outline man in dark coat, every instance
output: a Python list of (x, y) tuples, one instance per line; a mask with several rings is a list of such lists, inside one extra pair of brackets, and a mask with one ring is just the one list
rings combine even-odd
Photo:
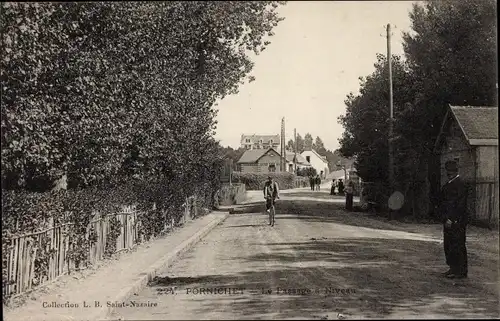
[(312, 176), (309, 177), (311, 190), (314, 190), (315, 188), (315, 178)]
[(468, 270), (467, 265), (466, 236), (466, 226), (468, 222), (467, 207), (467, 198), (468, 190), (467, 185), (460, 177), (458, 173), (458, 164), (454, 161), (447, 161), (445, 165), (448, 181), (442, 188), (439, 199), (439, 210), (443, 223), (444, 249), (447, 265), (451, 268), (443, 274), (449, 278), (466, 278)]

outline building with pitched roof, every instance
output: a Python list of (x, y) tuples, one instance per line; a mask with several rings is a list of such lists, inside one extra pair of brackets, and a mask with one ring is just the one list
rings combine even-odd
[(295, 168), (298, 169), (306, 168), (308, 167), (312, 167), (312, 165), (300, 154), (299, 153), (295, 154), (294, 152), (290, 151), (286, 151), (286, 157), (287, 171), (293, 173), (295, 172)]
[(279, 153), (273, 148), (267, 149), (250, 149), (246, 150), (240, 158), (237, 163), (237, 171), (244, 173), (261, 173), (276, 172), (280, 172), (280, 161), (281, 157)]
[(327, 158), (325, 156), (321, 155), (316, 151), (314, 149), (310, 148), (310, 149), (306, 150), (301, 153), (302, 157), (304, 157), (308, 163), (310, 163), (312, 167), (316, 169), (316, 172), (322, 176), (322, 179), (326, 178), (329, 173), (329, 169), (328, 162)]
[[(243, 173), (257, 173), (280, 172), (280, 154), (273, 147), (268, 149), (252, 149), (246, 150), (237, 162), (237, 170)], [(294, 171), (294, 163), (295, 153), (286, 150), (286, 163), (287, 165), (285, 171), (293, 173)], [(311, 164), (306, 161), (300, 154), (296, 154), (295, 164), (298, 168), (311, 167)]]
[(272, 148), (279, 151), (280, 143), (280, 134), (272, 135), (261, 135), (251, 134), (253, 135), (242, 134), (240, 143), (241, 147), (249, 150), (258, 149), (267, 149)]
[(459, 175), (471, 185), (471, 191), (468, 202), (469, 211), (472, 215), (472, 220), (483, 222), (493, 225), (498, 225), (498, 143), (498, 107), (458, 106), (449, 105), (434, 147), (434, 152), (440, 155), (441, 171), (441, 184), (447, 181), (444, 165), (448, 160), (455, 160), (459, 166)]

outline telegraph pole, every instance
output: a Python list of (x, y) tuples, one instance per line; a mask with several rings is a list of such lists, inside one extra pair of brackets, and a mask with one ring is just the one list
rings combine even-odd
[(388, 63), (389, 83), (389, 109), (390, 107), (389, 116), (389, 125), (388, 138), (389, 160), (388, 166), (389, 176), (389, 185), (390, 187), (389, 194), (392, 194), (394, 191), (394, 167), (393, 134), (393, 93), (392, 70), (391, 42), (391, 28), (390, 24), (387, 24), (387, 59)]
[(287, 171), (286, 170), (286, 157), (285, 152), (286, 154), (285, 147), (285, 119), (284, 117), (282, 118), (281, 129), (281, 172)]
[(296, 175), (297, 171), (297, 166), (296, 162), (297, 154), (297, 137), (296, 128), (294, 128), (294, 172)]

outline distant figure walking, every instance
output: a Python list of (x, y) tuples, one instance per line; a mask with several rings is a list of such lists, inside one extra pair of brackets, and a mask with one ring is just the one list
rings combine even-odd
[(338, 189), (339, 195), (344, 195), (344, 184), (342, 180), (343, 179), (339, 179), (338, 185)]
[(330, 195), (335, 195), (335, 179), (332, 179), (332, 183), (331, 188)]
[(353, 199), (354, 189), (354, 185), (353, 181), (349, 180), (348, 179), (346, 186), (345, 193), (346, 191), (346, 210), (348, 211), (352, 211), (353, 209)]
[(315, 188), (315, 178), (312, 176), (309, 177), (311, 190), (313, 190), (314, 192)]
[(315, 184), (318, 191), (320, 190), (321, 179), (319, 175), (317, 175), (315, 180)]

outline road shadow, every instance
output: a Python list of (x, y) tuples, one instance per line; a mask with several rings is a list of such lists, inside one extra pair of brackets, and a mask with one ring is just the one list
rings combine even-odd
[[(495, 262), (488, 262), (487, 267), (477, 265), (479, 259), (473, 255), (469, 257), (471, 279), (457, 281), (457, 285), (440, 275), (444, 267), (442, 247), (432, 242), (402, 239), (350, 238), (341, 238), (306, 242), (263, 244), (269, 250), (257, 255), (242, 256), (234, 259), (250, 263), (261, 262), (259, 269), (231, 274), (213, 274), (192, 278), (187, 277), (158, 279), (150, 285), (158, 291), (164, 286), (179, 286), (181, 291), (187, 288), (212, 287), (245, 288), (248, 295), (237, 298), (225, 295), (212, 295), (196, 298), (200, 303), (195, 313), (201, 315), (219, 310), (239, 318), (259, 317), (259, 314), (274, 313), (273, 318), (280, 319), (293, 317), (310, 318), (328, 313), (331, 317), (338, 313), (367, 318), (397, 317), (398, 315), (418, 317), (422, 314), (446, 318), (499, 317), (498, 293), (495, 286), (484, 285), (498, 280)], [(271, 289), (275, 295), (277, 286), (286, 289), (308, 289), (313, 292), (293, 295), (283, 294), (270, 296), (262, 293), (262, 289)], [(334, 289), (350, 290), (347, 294)], [(492, 268), (483, 275), (479, 273)]]
[(247, 224), (243, 225), (238, 225), (222, 226), (218, 228), (237, 228), (254, 227), (260, 227), (263, 225), (261, 224)]
[[(296, 200), (278, 199), (275, 206), (277, 220), (288, 219), (297, 219), (312, 222), (327, 222), (378, 229), (395, 230), (402, 230), (401, 223), (394, 221), (390, 221), (386, 218), (378, 216), (375, 214), (364, 212), (350, 212), (345, 210), (344, 204), (340, 203), (335, 203), (318, 200)], [(259, 214), (265, 212), (265, 203), (264, 201), (241, 205), (235, 208), (230, 214)]]
[(303, 197), (314, 198), (320, 200), (345, 200), (345, 196), (341, 195), (331, 195), (327, 193), (320, 191), (306, 191), (304, 192), (297, 192), (283, 193), (284, 198), (285, 197), (299, 197), (299, 198)]

